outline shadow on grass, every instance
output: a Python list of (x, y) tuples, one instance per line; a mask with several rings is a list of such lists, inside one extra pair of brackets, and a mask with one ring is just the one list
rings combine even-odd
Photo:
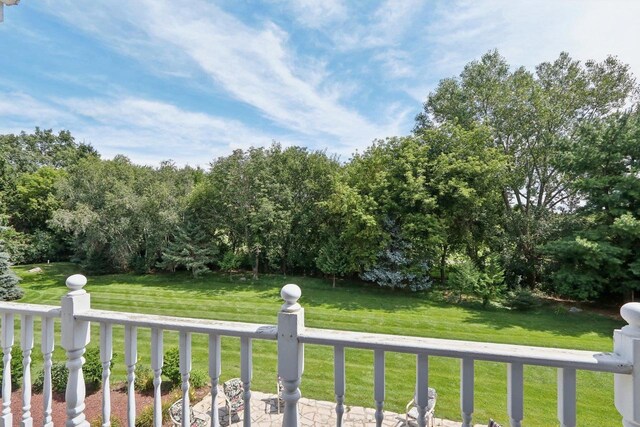
[[(404, 311), (419, 310), (423, 313), (430, 308), (447, 308), (455, 304), (443, 301), (438, 293), (401, 291), (378, 287), (364, 282), (341, 280), (336, 288), (332, 288), (330, 279), (302, 276), (285, 277), (281, 275), (264, 274), (257, 280), (251, 280), (250, 273), (234, 275), (231, 280), (227, 274), (213, 273), (195, 279), (187, 272), (139, 275), (133, 274), (114, 274), (98, 276), (88, 275), (87, 291), (96, 293), (96, 300), (101, 292), (110, 292), (113, 285), (128, 285), (156, 289), (163, 292), (175, 291), (187, 294), (191, 299), (247, 293), (247, 299), (272, 300), (275, 314), (282, 302), (280, 295), (281, 286), (288, 283), (297, 283), (302, 289), (301, 305), (308, 308), (319, 307), (330, 309), (352, 311), (373, 311), (389, 313)], [(581, 336), (590, 332), (602, 337), (610, 337), (614, 328), (620, 327), (622, 323), (590, 312), (570, 313), (561, 307), (553, 308), (546, 306), (530, 312), (517, 312), (503, 308), (483, 307), (479, 304), (467, 303), (454, 305), (466, 312), (463, 322), (486, 325), (496, 330), (517, 327), (524, 330), (548, 332), (558, 336)], [(67, 291), (64, 286), (65, 278), (82, 270), (77, 265), (69, 263), (56, 263), (48, 265), (39, 265), (45, 272), (40, 274), (26, 273), (32, 266), (22, 266), (16, 269), (25, 280), (25, 289), (32, 291), (54, 291), (62, 295)]]

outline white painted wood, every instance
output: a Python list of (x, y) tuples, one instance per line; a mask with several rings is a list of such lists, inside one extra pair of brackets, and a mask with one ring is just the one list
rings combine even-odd
[(219, 335), (211, 334), (209, 337), (209, 375), (211, 382), (211, 427), (219, 427), (218, 394), (218, 387), (221, 371), (221, 340)]
[(104, 322), (100, 324), (100, 356), (102, 367), (102, 427), (108, 427), (112, 424), (110, 422), (111, 416), (111, 402), (110, 385), (111, 361), (113, 356), (112, 333), (112, 324)]
[(332, 346), (340, 345), (351, 348), (358, 348), (374, 350), (379, 349), (389, 352), (412, 353), (412, 354), (427, 353), (433, 356), (439, 356), (510, 363), (521, 363), (527, 365), (532, 365), (558, 367), (571, 367), (585, 370), (629, 374), (633, 371), (633, 365), (627, 360), (614, 353), (609, 353), (538, 347), (428, 338), (322, 329), (306, 328), (304, 333), (300, 334), (299, 341), (304, 344), (314, 344)]
[(614, 374), (614, 385), (615, 405), (623, 419), (623, 425), (626, 427), (640, 427), (640, 303), (627, 303), (620, 310), (621, 315), (628, 324), (621, 329), (614, 332), (614, 351), (619, 354), (624, 359), (628, 361), (636, 367), (632, 375)]
[(461, 390), (460, 395), (461, 403), (462, 427), (472, 427), (472, 415), (474, 411), (474, 360), (469, 358), (465, 358), (461, 360)]
[(375, 350), (374, 355), (374, 398), (376, 406), (375, 417), (377, 427), (381, 427), (384, 417), (383, 408), (385, 396), (385, 353), (381, 350)]
[(241, 378), (244, 389), (244, 406), (243, 427), (251, 427), (251, 392), (250, 388), (253, 370), (252, 367), (252, 340), (247, 337), (241, 337)]
[(12, 427), (13, 418), (11, 411), (11, 352), (14, 342), (14, 315), (10, 313), (2, 313), (2, 338), (3, 360), (3, 369), (2, 392), (3, 401), (2, 406), (2, 415), (0, 418), (0, 427)]
[(56, 318), (61, 316), (61, 308), (57, 306), (46, 305), (25, 303), (21, 303), (4, 301), (0, 301), (0, 313), (10, 313), (16, 315), (27, 315), (53, 317)]
[(54, 349), (54, 318), (43, 316), (41, 323), (41, 351), (43, 355), (43, 427), (53, 427), (52, 412), (52, 385), (51, 378), (52, 356)]
[(417, 422), (419, 427), (425, 427), (427, 423), (426, 418), (426, 413), (428, 405), (428, 354), (421, 353), (416, 356), (416, 380), (415, 403), (418, 410), (418, 415)]
[(130, 325), (126, 325), (124, 342), (125, 346), (125, 362), (127, 373), (127, 390), (128, 394), (127, 399), (127, 420), (129, 426), (135, 426), (135, 418), (136, 411), (134, 383), (135, 379), (135, 367), (138, 361), (137, 346), (137, 327)]
[(560, 368), (558, 371), (557, 393), (558, 401), (558, 418), (561, 427), (576, 427), (576, 370), (572, 368)]
[(298, 402), (301, 396), (299, 387), (304, 368), (304, 345), (299, 340), (299, 336), (305, 332), (304, 319), (304, 310), (297, 302), (301, 294), (300, 288), (295, 285), (285, 285), (280, 294), (285, 301), (278, 315), (277, 337), (278, 341), (278, 374), (283, 384), (283, 399), (285, 403), (283, 422), (283, 427), (298, 427), (299, 421)]
[(31, 413), (31, 388), (32, 384), (31, 377), (31, 355), (34, 343), (34, 321), (32, 315), (21, 315), (21, 347), (23, 359), (23, 374), (22, 397), (23, 404), (22, 409), (22, 419), (20, 423), (20, 427), (33, 427), (33, 419)]
[(524, 398), (523, 365), (519, 363), (512, 363), (507, 365), (507, 406), (511, 427), (520, 427), (524, 416)]
[(181, 427), (190, 427), (191, 423), (190, 414), (190, 403), (189, 390), (190, 386), (189, 381), (192, 360), (191, 343), (191, 333), (187, 332), (180, 332), (179, 337), (179, 366), (181, 375), (182, 405), (182, 415)]
[(113, 324), (126, 325), (128, 324), (148, 328), (159, 328), (171, 331), (186, 331), (194, 333), (211, 334), (217, 334), (222, 336), (241, 337), (246, 337), (267, 340), (277, 340), (277, 326), (237, 322), (219, 321), (204, 319), (185, 318), (134, 313), (129, 313), (101, 310), (90, 310), (79, 315), (77, 319), (98, 322), (108, 321)]
[(343, 417), (345, 410), (344, 405), (344, 401), (346, 389), (345, 360), (345, 354), (344, 347), (340, 346), (336, 346), (334, 349), (334, 384), (336, 400), (336, 427), (342, 427), (343, 421)]
[(154, 379), (153, 378), (154, 394), (154, 410), (153, 423), (154, 427), (162, 427), (162, 411), (161, 388), (162, 379), (161, 378), (164, 361), (163, 354), (163, 329), (153, 328), (151, 331), (151, 367), (153, 371)]
[(89, 322), (77, 319), (76, 316), (90, 308), (90, 296), (83, 288), (87, 281), (83, 275), (73, 275), (67, 279), (66, 284), (70, 291), (61, 300), (61, 338), (62, 346), (66, 351), (67, 359), (66, 366), (69, 372), (65, 397), (67, 408), (67, 418), (66, 427), (90, 427), (84, 414), (86, 389), (82, 368), (84, 362), (83, 355), (90, 340), (90, 328)]

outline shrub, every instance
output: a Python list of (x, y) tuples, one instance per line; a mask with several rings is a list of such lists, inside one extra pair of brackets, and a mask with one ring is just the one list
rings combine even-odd
[(179, 362), (180, 358), (179, 353), (179, 347), (172, 347), (165, 353), (164, 358), (163, 375), (175, 386), (181, 384), (181, 376)]
[(141, 392), (148, 392), (153, 390), (154, 386), (153, 381), (154, 377), (152, 369), (147, 366), (143, 364), (137, 364), (135, 370), (134, 389)]
[(455, 296), (459, 302), (464, 294), (471, 294), (478, 286), (481, 274), (474, 264), (470, 259), (466, 258), (457, 262), (451, 266), (448, 278), (447, 285), (453, 296)]
[[(100, 427), (103, 425), (102, 420), (102, 415), (100, 415), (90, 423), (90, 427)], [(122, 425), (119, 419), (115, 418), (112, 416), (110, 419), (110, 423), (111, 427), (122, 427)]]
[[(97, 390), (102, 384), (102, 365), (100, 359), (100, 355), (99, 348), (95, 347), (89, 347), (85, 353), (85, 363), (82, 368), (86, 386), (88, 390)], [(66, 388), (68, 376), (68, 372), (65, 362), (57, 362), (52, 365), (51, 371), (52, 381), (52, 390), (55, 392), (64, 392)], [(33, 383), (32, 388), (35, 392), (42, 392), (44, 385), (44, 371), (40, 370)], [(111, 365), (114, 364), (112, 360)]]
[[(153, 427), (153, 416), (154, 410), (153, 403), (143, 409), (140, 413), (136, 416), (135, 427)], [(164, 421), (169, 420), (169, 409), (172, 404), (176, 401), (182, 397), (176, 394), (168, 400), (162, 404), (162, 417)]]
[[(23, 369), (22, 360), (23, 358), (21, 349), (19, 345), (13, 345), (11, 352), (11, 386), (12, 390), (16, 390), (20, 388), (22, 384), (23, 373)], [(0, 369), (0, 384), (2, 383), (3, 375), (3, 371), (4, 370)]]
[(535, 296), (532, 291), (528, 289), (519, 288), (512, 292), (509, 296), (509, 305), (512, 309), (520, 311), (525, 311), (530, 310), (539, 306), (540, 304), (539, 300)]
[(206, 373), (200, 370), (195, 369), (197, 370), (192, 370), (190, 376), (190, 383), (193, 388), (201, 388), (207, 386), (209, 382), (209, 379)]

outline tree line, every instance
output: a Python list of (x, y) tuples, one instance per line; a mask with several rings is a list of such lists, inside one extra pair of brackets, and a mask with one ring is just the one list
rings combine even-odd
[(377, 140), (345, 163), (323, 152), (273, 143), (270, 147), (239, 150), (211, 162), (208, 169), (180, 167), (168, 160), (157, 167), (139, 166), (122, 155), (106, 161), (88, 144), (76, 142), (68, 130), (58, 133), (37, 129), (32, 134), (0, 135), (0, 239), (15, 263), (73, 259), (93, 273), (189, 270), (195, 277), (214, 268), (226, 272), (244, 268), (257, 277), (261, 272), (324, 274), (332, 278), (348, 276), (391, 288), (421, 290), (439, 284), (458, 294), (473, 293), (486, 301), (505, 288), (534, 288), (585, 300), (614, 295), (627, 298), (640, 287), (640, 116), (637, 100), (638, 88), (628, 66), (611, 56), (602, 62), (578, 62), (564, 52), (555, 61), (542, 63), (533, 70), (513, 69), (497, 51), (492, 51), (466, 65), (459, 76), (442, 80), (429, 95), (410, 135)]

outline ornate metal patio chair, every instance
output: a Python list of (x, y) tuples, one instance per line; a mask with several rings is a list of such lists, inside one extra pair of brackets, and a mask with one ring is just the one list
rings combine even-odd
[(244, 389), (243, 384), (240, 378), (233, 378), (223, 383), (223, 392), (225, 400), (225, 407), (227, 411), (227, 415), (229, 418), (229, 423), (230, 425), (233, 413), (240, 414), (238, 413), (244, 409)]
[[(179, 399), (170, 406), (169, 410), (169, 414), (172, 422), (174, 426), (181, 426), (182, 418), (182, 404), (183, 400)], [(190, 413), (191, 427), (205, 427), (209, 425), (209, 419), (208, 415), (195, 412), (191, 406), (190, 409)]]
[[(428, 402), (426, 410), (426, 425), (432, 427), (434, 426), (434, 413), (437, 400), (437, 393), (434, 388), (428, 387)], [(418, 415), (418, 409), (415, 403), (415, 396), (406, 406), (405, 426), (409, 426), (414, 427), (418, 425), (417, 421)]]
[(490, 419), (489, 422), (488, 427), (502, 427), (501, 425), (492, 419)]

